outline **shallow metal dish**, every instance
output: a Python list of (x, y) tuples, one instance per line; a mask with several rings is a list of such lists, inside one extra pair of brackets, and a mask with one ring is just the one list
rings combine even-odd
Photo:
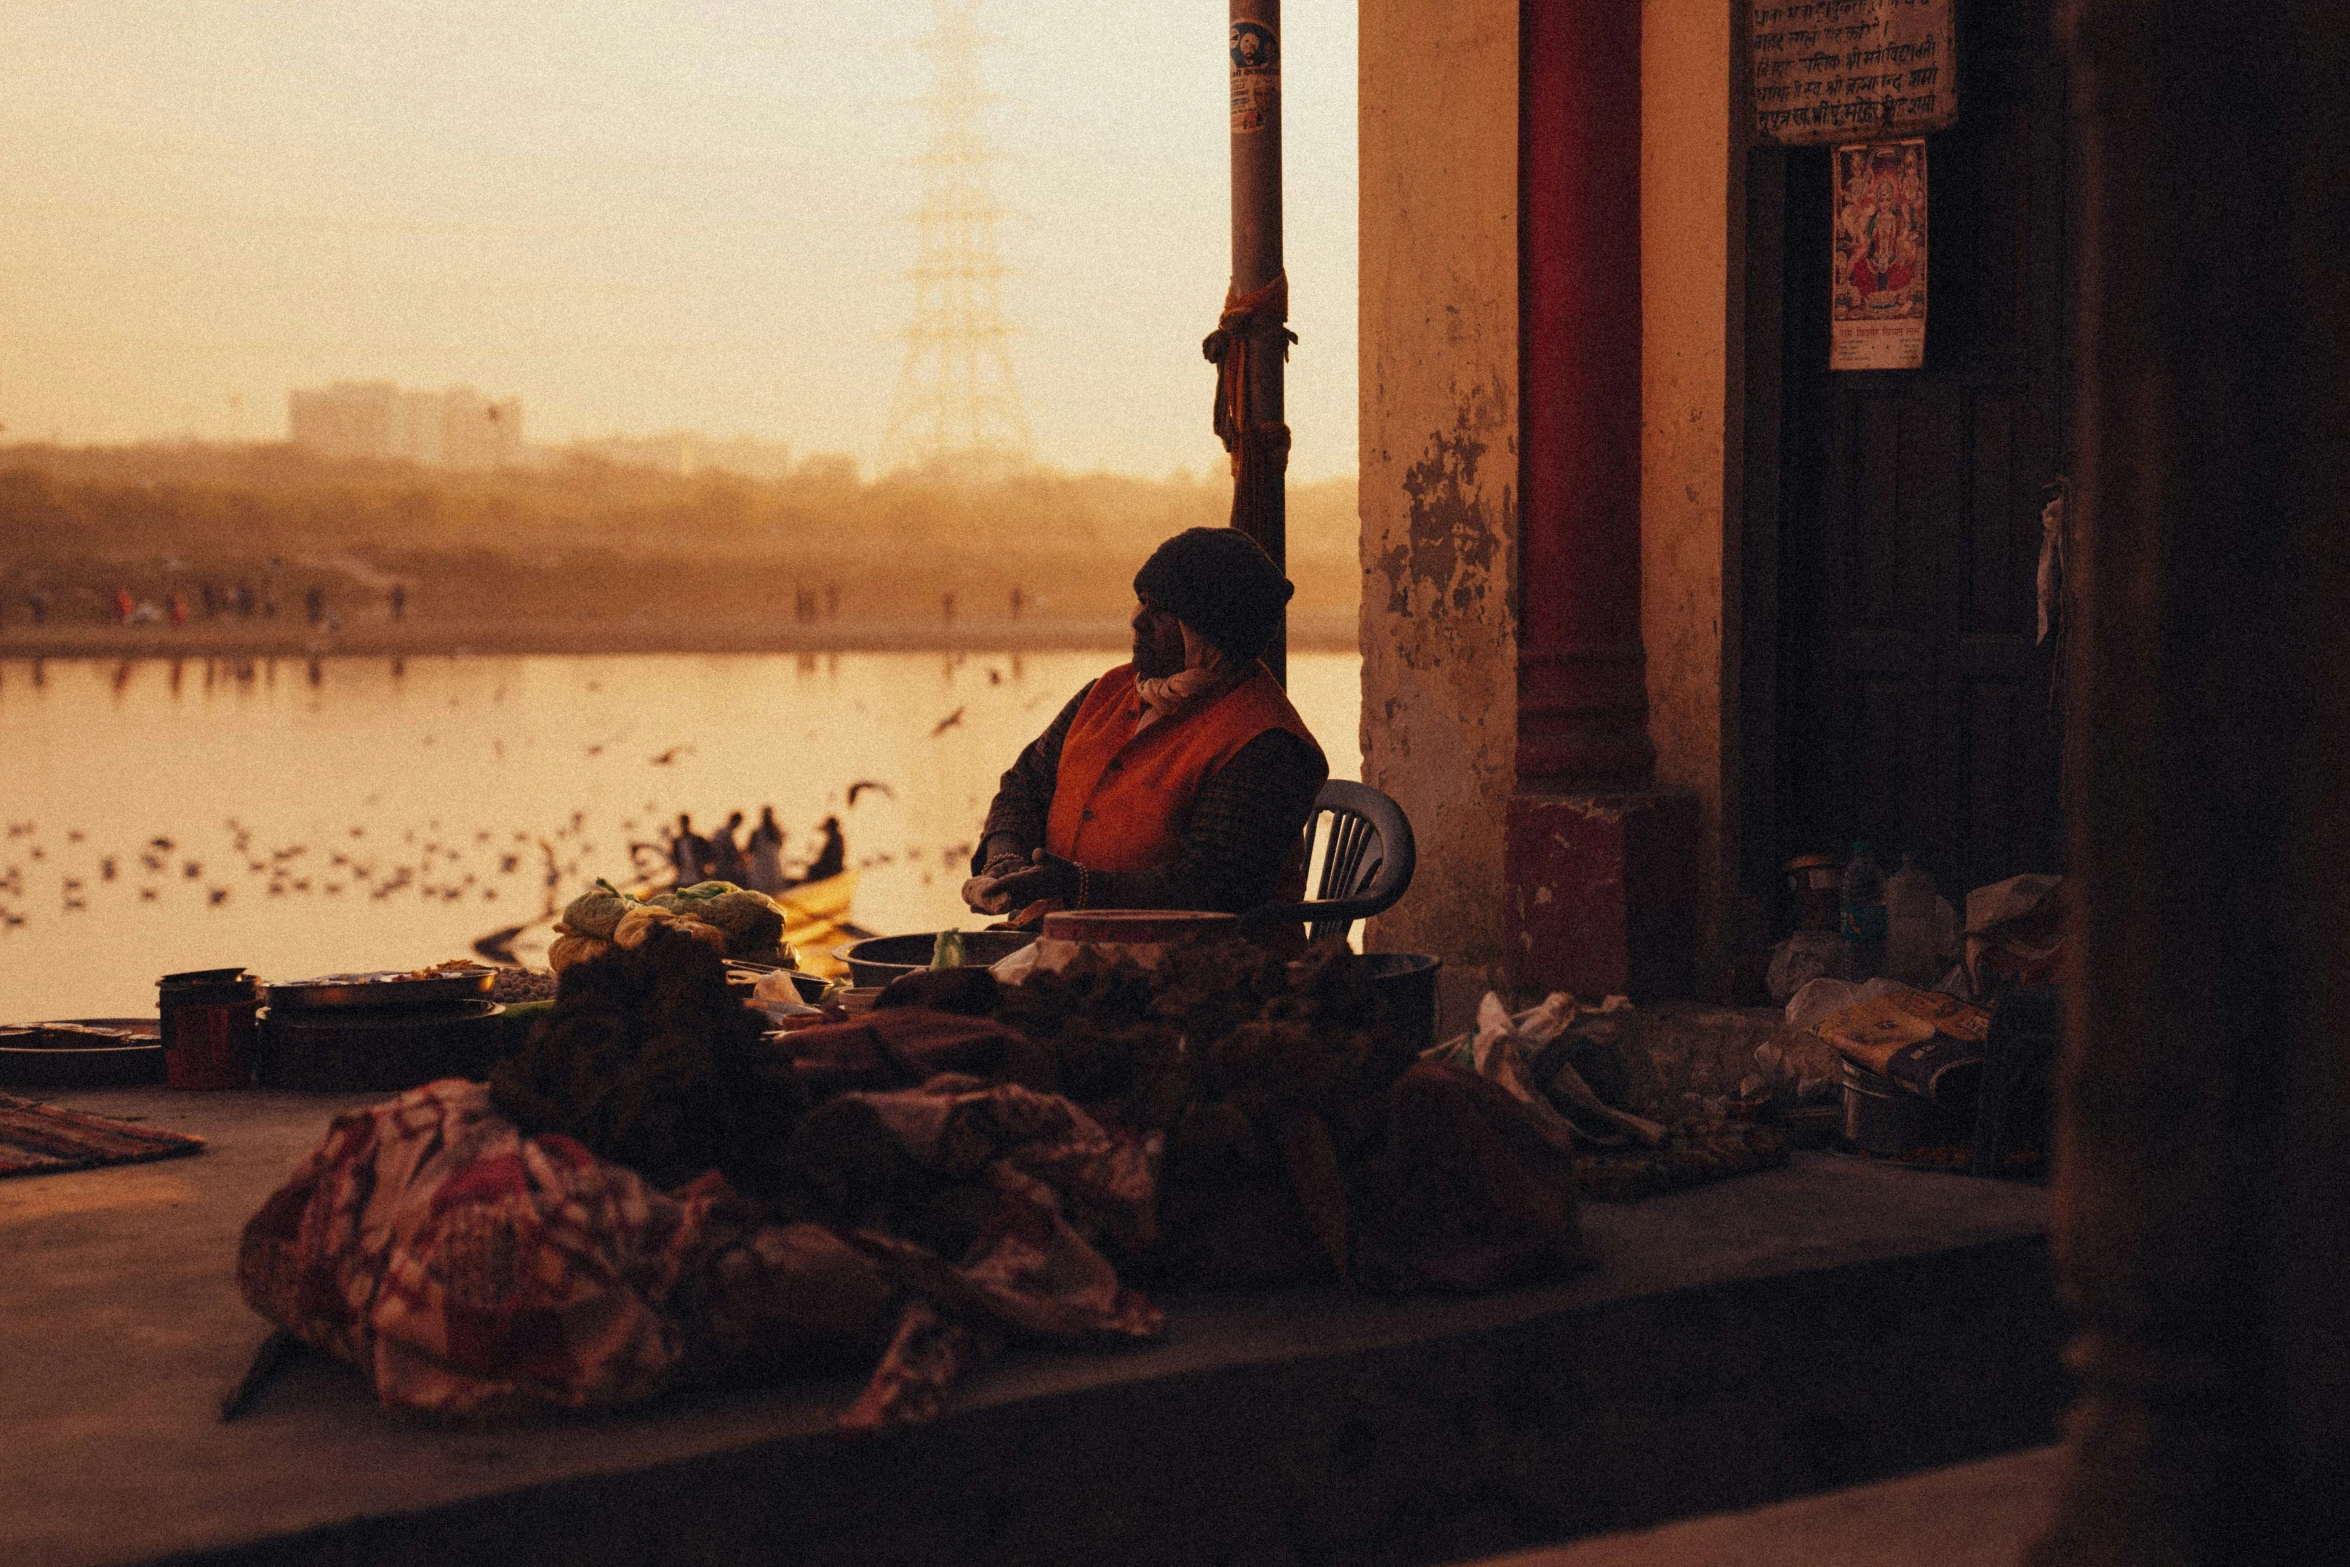
[(486, 997), (495, 983), (496, 969), (486, 967), (476, 971), (449, 973), (420, 978), (402, 970), (328, 975), (307, 980), (267, 986), (267, 1001), (272, 1008), (348, 1008), (407, 1007)]
[(15, 1087), (91, 1087), (164, 1082), (165, 1073), (157, 1018), (73, 1019), (0, 1029), (0, 1085)]

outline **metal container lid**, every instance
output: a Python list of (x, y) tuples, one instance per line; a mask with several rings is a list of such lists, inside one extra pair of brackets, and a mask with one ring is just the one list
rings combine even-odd
[(1168, 943), (1194, 937), (1237, 934), (1238, 916), (1220, 911), (1146, 910), (1081, 910), (1050, 913), (1044, 918), (1043, 937), (1048, 940), (1098, 944)]
[(160, 1003), (165, 1006), (180, 1004), (232, 1004), (259, 1000), (260, 989), (258, 979), (241, 967), (184, 972), (163, 976), (158, 983)]

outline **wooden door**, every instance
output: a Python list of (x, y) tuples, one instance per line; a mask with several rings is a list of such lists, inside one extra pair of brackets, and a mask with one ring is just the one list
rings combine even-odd
[(2047, 0), (1959, 0), (1961, 120), (1928, 140), (1930, 306), (1925, 368), (1898, 372), (1829, 372), (1830, 162), (1826, 148), (1786, 156), (1780, 541), (1776, 587), (1778, 628), (1776, 856), (1871, 839), (1890, 868), (1908, 851), (1957, 903), (1966, 889), (2022, 871), (2061, 869), (2058, 718), (2051, 698), (2056, 641), (2036, 641), (2037, 576), (2046, 488), (2066, 467), (2068, 169), (2064, 69), (2048, 31)]

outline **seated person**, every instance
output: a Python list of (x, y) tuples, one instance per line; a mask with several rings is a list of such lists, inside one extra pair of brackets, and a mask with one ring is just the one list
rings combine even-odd
[(1328, 771), (1325, 756), (1261, 659), (1294, 588), (1255, 542), (1231, 528), (1193, 528), (1162, 543), (1137, 574), (1132, 663), (1112, 669), (1082, 688), (1004, 775), (987, 817), (963, 897), (978, 913), (1019, 914), (1045, 899), (1064, 908), (1159, 908), (1242, 912), (1268, 902), (1303, 896), (1301, 835)]

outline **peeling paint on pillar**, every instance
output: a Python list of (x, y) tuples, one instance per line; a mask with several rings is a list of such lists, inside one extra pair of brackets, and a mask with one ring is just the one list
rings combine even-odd
[[(1477, 470), (1488, 449), (1476, 433), (1498, 422), (1492, 413), (1476, 407), (1474, 398), (1460, 409), (1454, 430), (1430, 432), (1423, 456), (1403, 473), (1402, 489), (1408, 499), (1406, 537), (1386, 551), (1377, 564), (1389, 583), (1388, 613), (1399, 618), (1473, 614), (1488, 595), (1500, 536), (1483, 513)], [(1424, 604), (1414, 604), (1414, 586), (1427, 586), (1436, 590)], [(1499, 395), (1485, 399), (1499, 405)]]
[(1362, 537), (1363, 779), (1395, 797), (1413, 821), (1419, 864), (1410, 894), (1366, 933), (1372, 948), (1434, 952), (1445, 960), (1444, 1005), (1449, 1021), (1462, 1021), (1484, 987), (1500, 984), (1504, 964), (1503, 811), (1515, 782), (1517, 632), (1512, 608), (1517, 530), (1517, 2), (1513, 0), (1364, 0), (1360, 8), (1360, 454)]

